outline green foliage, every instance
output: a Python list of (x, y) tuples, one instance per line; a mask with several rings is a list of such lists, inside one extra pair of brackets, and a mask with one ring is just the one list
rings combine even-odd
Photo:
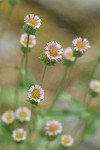
[(92, 112), (91, 111), (87, 105), (85, 105), (85, 103), (79, 100), (78, 100), (72, 96), (66, 93), (63, 93), (60, 97), (59, 99), (60, 103), (64, 103), (64, 106), (66, 106), (66, 110), (67, 109), (72, 113), (77, 115), (77, 117), (81, 117), (86, 118), (91, 116), (92, 114)]

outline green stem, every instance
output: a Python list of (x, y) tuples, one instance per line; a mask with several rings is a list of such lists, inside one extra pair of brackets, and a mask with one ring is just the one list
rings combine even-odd
[(50, 145), (50, 142), (48, 140), (44, 148), (44, 150), (50, 150), (48, 149)]
[(0, 32), (0, 36), (1, 38), (4, 34), (8, 26), (9, 22), (10, 19), (14, 9), (14, 6), (10, 6), (9, 12), (8, 13), (2, 26), (2, 28)]
[(25, 55), (25, 78), (26, 88), (28, 84), (28, 57), (29, 45), (29, 39), (30, 35), (28, 33), (27, 38), (27, 49)]
[(32, 130), (34, 130), (36, 126), (36, 123), (35, 125), (38, 113), (38, 106), (36, 105), (32, 105), (31, 114), (31, 119), (29, 129), (29, 134), (31, 134)]
[(44, 79), (47, 67), (47, 65), (45, 65), (43, 70), (41, 79), (40, 84), (42, 86)]
[[(16, 109), (19, 105), (19, 99), (18, 94), (19, 84), (19, 80), (18, 78), (18, 83), (15, 89), (15, 98), (14, 103)], [(20, 77), (20, 70), (21, 70), (23, 66), (24, 58), (25, 58), (23, 54), (21, 61), (19, 71), (19, 79)]]
[(51, 107), (56, 103), (59, 98), (59, 97), (63, 91), (64, 88), (68, 81), (72, 71), (73, 67), (75, 63), (74, 63), (72, 67), (68, 67), (68, 69), (66, 66), (61, 80), (59, 87), (53, 100), (53, 102), (51, 106)]
[(25, 55), (23, 55), (21, 61), (20, 68), (24, 67), (23, 66), (24, 61), (25, 57)]
[(84, 100), (85, 104), (89, 105), (90, 101), (92, 98), (92, 96), (87, 93), (85, 99)]
[(20, 143), (16, 143), (16, 150), (20, 150)]
[[(89, 83), (92, 79), (97, 68), (99, 64), (97, 61), (96, 64), (95, 64), (91, 73), (88, 78), (87, 87), (89, 86)], [(85, 95), (83, 101), (86, 102), (87, 102), (87, 98), (88, 94), (86, 90), (85, 92)]]

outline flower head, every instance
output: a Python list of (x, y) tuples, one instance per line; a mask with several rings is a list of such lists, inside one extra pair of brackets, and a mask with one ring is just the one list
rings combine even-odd
[(61, 143), (64, 147), (68, 147), (73, 145), (74, 141), (74, 139), (69, 135), (64, 135), (62, 136), (61, 137)]
[(31, 111), (26, 107), (20, 107), (22, 108), (18, 108), (15, 113), (16, 114), (16, 118), (22, 122), (25, 121), (30, 121), (31, 115)]
[(7, 110), (9, 111), (4, 112), (1, 118), (3, 122), (7, 124), (11, 124), (15, 119), (15, 113), (11, 110)]
[(87, 49), (91, 48), (90, 44), (86, 38), (83, 39), (80, 37), (77, 38), (72, 41), (72, 45), (73, 44), (75, 50), (81, 52), (83, 54)]
[(73, 55), (73, 50), (69, 47), (65, 49), (63, 55), (65, 59), (72, 62), (75, 61), (75, 57)]
[(32, 85), (28, 91), (30, 93), (28, 95), (29, 99), (35, 101), (35, 102), (39, 102), (44, 99), (44, 90), (38, 85), (33, 85), (33, 87)]
[(27, 136), (26, 131), (22, 128), (18, 128), (16, 129), (12, 132), (12, 136), (14, 140), (18, 142), (25, 141)]
[(100, 81), (98, 80), (92, 80), (89, 85), (90, 88), (93, 92), (100, 93)]
[(50, 136), (55, 136), (61, 133), (62, 131), (62, 124), (59, 122), (55, 120), (47, 122), (45, 129), (46, 130), (46, 134)]
[(61, 45), (56, 42), (53, 41), (46, 44), (48, 45), (45, 47), (45, 52), (49, 60), (53, 61), (57, 61), (61, 59), (62, 58), (63, 50)]
[[(23, 33), (21, 36), (20, 41), (21, 45), (25, 47), (27, 47), (27, 41), (28, 43), (27, 39), (28, 41), (27, 34), (28, 33)], [(36, 39), (35, 35), (31, 35), (29, 36), (29, 40), (28, 47), (30, 48), (34, 47), (36, 44)]]
[(24, 21), (27, 25), (32, 27), (33, 29), (37, 29), (38, 28), (42, 25), (42, 21), (39, 17), (34, 15), (35, 14), (30, 14), (25, 16)]

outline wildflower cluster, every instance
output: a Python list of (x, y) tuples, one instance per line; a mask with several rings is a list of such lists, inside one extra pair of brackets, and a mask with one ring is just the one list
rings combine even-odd
[[(61, 123), (56, 120), (51, 120), (53, 121), (48, 121), (45, 126), (45, 131), (47, 136), (49, 140), (54, 140), (56, 138), (58, 138), (56, 137), (60, 134), (62, 134), (63, 128)], [(73, 140), (72, 136), (65, 134), (67, 135), (61, 135), (60, 139), (61, 141), (61, 145), (64, 147), (68, 147), (73, 145), (74, 141), (74, 138)]]
[[(15, 112), (11, 110), (9, 110), (3, 113), (1, 117), (2, 122), (6, 125), (11, 125), (13, 130), (14, 126), (15, 125), (11, 123), (14, 123), (15, 119), (19, 121), (19, 123), (26, 122), (30, 121), (31, 117), (31, 113), (30, 109), (29, 109), (26, 107), (21, 107), (19, 108), (18, 108)], [(26, 140), (27, 135), (26, 131), (22, 128), (16, 128), (18, 129), (14, 129), (12, 132), (12, 136), (14, 140), (18, 142)], [(16, 125), (16, 122), (15, 123)]]
[[(53, 41), (47, 43), (42, 52), (40, 58), (43, 63), (45, 67), (41, 78), (41, 82), (35, 81), (31, 86), (28, 80), (28, 54), (36, 45), (36, 33), (38, 29), (42, 25), (42, 21), (39, 17), (34, 15), (35, 14), (29, 14), (25, 16), (24, 20), (24, 24), (23, 28), (24, 32), (21, 36), (20, 38), (21, 50), (22, 50), (25, 61), (24, 67), (22, 66), (20, 67), (19, 72), (24, 68), (25, 72), (25, 78), (24, 76), (25, 82), (25, 91), (27, 94), (27, 100), (32, 107), (32, 110), (26, 107), (20, 107), (15, 110), (16, 111), (9, 110), (3, 113), (1, 117), (2, 125), (7, 127), (7, 128), (11, 130), (10, 135), (17, 144), (24, 141), (29, 137), (32, 137), (29, 135), (33, 134), (33, 131), (38, 132), (38, 134), (40, 134), (45, 137), (46, 141), (51, 142), (51, 141), (55, 141), (56, 139), (60, 140), (60, 147), (65, 149), (68, 147), (73, 146), (75, 139), (73, 136), (64, 133), (63, 128), (63, 124), (59, 121), (54, 116), (52, 116), (56, 114), (59, 119), (60, 120), (62, 120), (64, 114), (65, 119), (67, 115), (72, 115), (78, 118), (79, 120), (79, 118), (84, 119), (81, 121), (92, 119), (90, 118), (92, 115), (90, 114), (91, 110), (87, 111), (87, 109), (91, 109), (81, 105), (77, 100), (77, 103), (72, 103), (73, 107), (73, 109), (75, 105), (75, 110), (59, 110), (59, 114), (56, 113), (52, 113), (54, 108), (55, 104), (59, 99), (69, 78), (71, 73), (70, 69), (71, 70), (77, 59), (77, 57), (83, 56), (86, 51), (90, 48), (91, 48), (89, 41), (85, 38), (78, 37), (73, 40), (72, 42), (72, 46), (68, 47), (64, 49), (63, 50), (62, 45), (57, 42)], [(43, 82), (45, 74), (46, 68), (48, 66), (56, 65), (57, 64), (61, 62), (65, 66), (65, 71), (61, 81), (58, 89), (56, 92), (54, 99), (50, 108), (45, 108), (45, 109), (41, 111), (41, 106), (40, 108), (41, 103), (45, 98), (45, 94), (46, 92), (44, 87), (43, 86)], [(92, 98), (98, 96), (99, 93), (100, 95), (100, 81), (96, 79), (94, 80), (92, 75), (92, 77), (88, 82), (89, 91), (85, 94), (89, 94)], [(12, 5), (13, 5), (18, 2), (17, 0), (13, 1), (9, 0)], [(47, 149), (48, 148), (43, 145), (43, 149)], [(77, 109), (81, 108), (77, 112), (76, 108), (77, 106)], [(25, 122), (29, 122), (26, 126)], [(66, 100), (70, 98), (68, 97), (67, 99), (65, 96)], [(61, 114), (60, 118), (59, 116), (60, 112)], [(69, 69), (68, 73), (66, 70)], [(88, 118), (84, 118), (88, 116), (89, 116)], [(85, 126), (89, 123), (85, 124), (84, 122)], [(85, 115), (83, 114), (85, 111)], [(74, 101), (73, 98), (72, 101)], [(37, 127), (40, 126), (39, 128)], [(85, 128), (84, 131), (85, 133)]]
[(25, 23), (23, 29), (24, 27), (24, 32), (26, 32), (22, 34), (20, 38), (21, 48), (21, 50), (24, 52), (22, 53), (27, 53), (31, 51), (31, 50), (36, 44), (36, 40), (35, 33), (38, 28), (42, 25), (42, 23), (41, 19), (38, 18), (40, 17), (33, 15), (35, 14), (28, 14), (30, 15), (26, 15), (26, 18), (25, 16), (24, 21)]

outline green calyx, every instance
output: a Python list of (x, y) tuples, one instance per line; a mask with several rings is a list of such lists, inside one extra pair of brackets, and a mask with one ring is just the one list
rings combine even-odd
[(32, 48), (27, 47), (29, 48), (22, 46), (21, 47), (21, 51), (25, 54), (31, 52)]
[(64, 58), (63, 59), (63, 64), (67, 67), (71, 67), (74, 63), (76, 61), (71, 61)]
[(97, 97), (98, 95), (99, 94), (91, 90), (90, 91), (90, 95), (93, 97)]
[(35, 35), (36, 31), (36, 29), (34, 29), (30, 26), (26, 24), (23, 26), (24, 33), (25, 32), (30, 35), (31, 33), (31, 35)]
[(33, 100), (29, 100), (29, 102), (33, 105), (37, 106), (38, 104), (38, 102), (36, 102)]
[(45, 65), (52, 66), (59, 63), (59, 61), (51, 60), (48, 58), (45, 52), (43, 52), (41, 56), (40, 55), (40, 59), (44, 62)]
[(80, 57), (85, 53), (83, 53), (80, 51), (76, 51), (76, 49), (73, 49), (73, 53), (74, 57)]

